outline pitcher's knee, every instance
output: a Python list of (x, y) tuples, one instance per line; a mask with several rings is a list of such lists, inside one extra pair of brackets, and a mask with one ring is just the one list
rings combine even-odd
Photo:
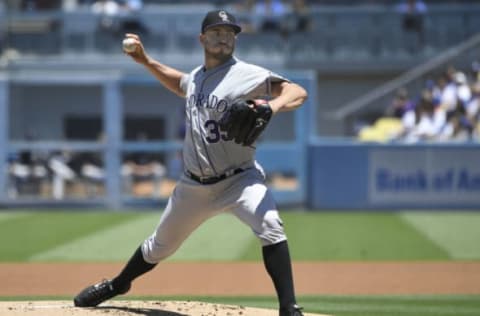
[(178, 247), (172, 244), (163, 243), (156, 240), (155, 236), (151, 236), (143, 242), (142, 247), (142, 252), (144, 256), (145, 261), (152, 264), (155, 264), (163, 260), (173, 254)]
[(277, 216), (265, 216), (264, 220), (262, 224), (262, 229), (260, 232), (256, 232), (257, 237), (260, 239), (262, 246), (272, 245), (278, 243), (287, 239), (284, 231), (283, 224), (282, 220)]

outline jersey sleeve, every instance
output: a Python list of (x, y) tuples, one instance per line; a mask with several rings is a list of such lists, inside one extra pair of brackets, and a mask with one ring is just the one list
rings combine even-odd
[(262, 83), (255, 88), (255, 93), (261, 97), (264, 96), (265, 99), (269, 99), (272, 97), (271, 93), (272, 87), (271, 89), (271, 84), (277, 82), (290, 82), (289, 80), (282, 76), (278, 74), (273, 72), (269, 72), (269, 74)]
[(254, 65), (249, 64), (245, 64), (241, 71), (243, 80), (242, 81), (244, 89), (244, 98), (249, 99), (253, 98), (270, 99), (271, 97), (271, 84), (275, 82), (284, 82), (282, 81), (290, 82), (290, 80), (276, 73), (262, 67)]
[(182, 91), (186, 94), (187, 93), (188, 85), (188, 84), (190, 80), (190, 74), (183, 74), (180, 81), (180, 87)]
[(274, 72), (269, 71), (267, 79), (271, 81), (272, 82), (281, 82), (285, 81), (290, 82), (290, 80)]

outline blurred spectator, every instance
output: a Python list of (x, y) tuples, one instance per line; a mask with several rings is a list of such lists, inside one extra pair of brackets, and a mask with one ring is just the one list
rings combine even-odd
[(113, 16), (119, 13), (119, 4), (114, 0), (96, 0), (92, 5), (92, 10), (94, 13), (109, 16)]
[(120, 28), (120, 34), (129, 33), (134, 33), (144, 35), (148, 33), (148, 29), (140, 20), (135, 14), (142, 10), (143, 6), (142, 0), (120, 0), (120, 11), (124, 16), (121, 23)]
[(22, 10), (27, 11), (33, 11), (52, 10), (57, 10), (61, 9), (62, 5), (62, 0), (22, 0), (21, 6)]
[[(166, 168), (160, 161), (158, 155), (147, 152), (134, 152), (126, 156), (122, 166), (121, 173), (124, 180), (124, 187), (125, 191), (144, 196), (144, 195), (159, 196), (160, 194), (160, 185), (166, 174)], [(148, 136), (144, 133), (139, 133), (136, 138), (136, 141), (144, 141), (148, 140)], [(144, 184), (153, 184), (146, 189), (144, 188), (147, 186), (141, 187), (142, 182)]]
[(457, 98), (461, 100), (464, 103), (468, 102), (471, 98), (471, 92), (469, 84), (468, 84), (466, 75), (462, 72), (459, 71), (455, 73), (454, 77), (454, 81), (456, 85), (457, 94)]
[(480, 62), (478, 61), (473, 61), (472, 64), (471, 69), (473, 78), (475, 82), (480, 82)]
[(255, 4), (255, 0), (246, 0), (236, 4), (234, 10), (236, 13), (237, 18), (237, 22), (242, 26), (242, 32), (247, 33), (252, 33), (256, 31), (254, 23), (254, 19), (253, 14)]
[(102, 18), (100, 22), (100, 31), (108, 32), (117, 37), (129, 32), (144, 35), (149, 32), (146, 27), (135, 14), (143, 8), (143, 4), (142, 0), (98, 0), (92, 4), (92, 11), (97, 14), (102, 15)]
[(398, 139), (404, 139), (407, 135), (411, 133), (417, 123), (418, 123), (420, 115), (419, 114), (419, 107), (415, 106), (413, 106), (413, 107), (404, 112), (404, 113), (401, 118), (402, 126), (402, 128), (398, 134), (395, 138)]
[(411, 41), (408, 43), (410, 47), (408, 47), (411, 52), (415, 52), (416, 48), (421, 48), (425, 45), (424, 30), (424, 16), (427, 11), (427, 7), (425, 3), (421, 0), (406, 0), (396, 6), (396, 11), (403, 15), (403, 19), (402, 24), (403, 29), (407, 34), (411, 34), (415, 35), (414, 41)]
[(87, 196), (96, 196), (101, 195), (104, 184), (105, 178), (105, 172), (103, 167), (103, 163), (99, 152), (78, 152), (74, 154), (68, 163), (68, 165), (74, 172), (80, 176), (80, 180), (84, 183)]
[(11, 186), (8, 189), (8, 196), (11, 198), (15, 198), (20, 195), (27, 194), (41, 195), (45, 188), (43, 188), (48, 180), (49, 176), (45, 161), (42, 157), (42, 155), (28, 150), (25, 150), (11, 156), (9, 170)]
[(52, 195), (54, 199), (59, 200), (64, 198), (67, 183), (73, 183), (77, 176), (73, 169), (68, 165), (72, 157), (72, 153), (66, 150), (54, 151), (48, 161), (48, 166), (52, 172)]
[[(143, 152), (137, 152), (129, 155), (123, 163), (121, 173), (124, 180), (124, 188), (128, 191), (141, 196), (147, 195), (159, 197), (160, 193), (160, 184), (166, 174), (166, 167), (159, 161), (155, 155)], [(144, 184), (151, 184), (152, 186), (147, 189), (141, 187), (142, 182)]]
[[(9, 169), (10, 185), (8, 188), (8, 196), (11, 198), (15, 198), (20, 195), (40, 195), (44, 193), (50, 176), (49, 171), (47, 168), (48, 153), (41, 150), (35, 151), (27, 149), (11, 154), (9, 160)], [(35, 134), (31, 129), (24, 132), (24, 141), (30, 142), (35, 140)]]
[(433, 141), (446, 123), (446, 113), (441, 107), (435, 107), (433, 100), (433, 96), (429, 90), (423, 91), (419, 102), (414, 109), (407, 111), (402, 119), (402, 122), (404, 126), (404, 130), (400, 136), (408, 143), (420, 141)]
[[(400, 132), (395, 132), (394, 140), (402, 140), (410, 143), (418, 141), (466, 141), (474, 139), (480, 140), (480, 82), (477, 77), (480, 67), (473, 62), (468, 77), (465, 72), (457, 70), (452, 64), (438, 78), (426, 80), (425, 87), (422, 91), (420, 101), (413, 100), (408, 97), (408, 91), (403, 87), (397, 90), (390, 105), (385, 109), (384, 116), (391, 118), (401, 118), (402, 126)], [(364, 135), (358, 135), (367, 139), (373, 135), (369, 129)], [(469, 82), (470, 77), (475, 81)], [(377, 119), (376, 124), (381, 121)]]
[(437, 81), (437, 85), (434, 87), (433, 92), (434, 99), (438, 101), (440, 107), (444, 109), (448, 113), (452, 112), (455, 108), (457, 103), (457, 86), (454, 80), (452, 80), (453, 75), (452, 74), (452, 68), (445, 73), (438, 77)]
[(298, 32), (306, 32), (311, 30), (311, 19), (309, 9), (304, 0), (293, 0), (292, 3), (292, 11), (291, 9), (293, 19), (292, 20), (292, 25), (289, 26), (289, 31)]
[(286, 31), (285, 21), (285, 17), (288, 11), (287, 7), (283, 3), (281, 0), (263, 0), (257, 2), (254, 7), (254, 13), (259, 20), (258, 30), (264, 32), (279, 32), (284, 35)]
[(480, 81), (476, 81), (472, 86), (471, 93), (472, 91), (471, 98), (467, 101), (465, 103), (465, 107), (466, 115), (468, 119), (473, 125), (475, 127), (477, 126), (480, 119)]
[(473, 128), (470, 122), (466, 118), (465, 116), (460, 113), (456, 113), (450, 117), (445, 125), (439, 133), (437, 140), (440, 141), (469, 141), (472, 137)]
[(445, 140), (449, 140), (466, 141), (472, 139), (473, 128), (474, 126), (467, 116), (466, 109), (464, 102), (459, 98), (457, 98), (457, 103), (454, 111), (450, 113), (447, 117), (447, 121), (445, 125), (440, 132), (437, 140), (443, 141)]
[(70, 12), (74, 11), (78, 8), (79, 4), (79, 1), (77, 0), (63, 0), (63, 2), (62, 7), (64, 11), (66, 11)]
[(434, 98), (438, 100), (439, 104), (446, 112), (449, 117), (457, 110), (457, 107), (459, 100), (463, 105), (471, 99), (471, 91), (467, 79), (466, 75), (462, 72), (458, 71), (453, 67), (449, 67), (444, 75), (440, 76), (437, 82), (437, 86), (434, 90)]
[(388, 117), (402, 118), (405, 113), (410, 110), (414, 108), (414, 104), (409, 98), (408, 92), (405, 88), (401, 88), (397, 90), (397, 91), (391, 103), (385, 111), (385, 115)]

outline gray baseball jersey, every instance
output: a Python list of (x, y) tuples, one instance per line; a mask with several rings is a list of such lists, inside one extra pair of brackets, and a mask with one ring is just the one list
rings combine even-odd
[[(230, 212), (250, 227), (263, 245), (275, 244), (286, 239), (282, 223), (273, 198), (265, 183), (264, 173), (254, 159), (255, 147), (247, 147), (228, 140), (220, 130), (217, 122), (233, 101), (240, 98), (249, 99), (268, 98), (270, 93), (270, 83), (274, 81), (284, 81), (288, 79), (262, 68), (233, 58), (227, 62), (213, 69), (206, 70), (200, 66), (182, 78), (181, 87), (186, 93), (186, 133), (183, 152), (185, 169), (189, 173), (202, 177), (217, 176), (229, 174), (224, 180), (209, 184), (203, 184), (183, 174), (170, 198), (154, 233), (143, 242), (142, 251), (145, 260), (150, 263), (156, 263), (170, 256), (199, 225), (212, 216), (224, 212)], [(239, 168), (244, 171), (237, 173), (228, 172)]]
[(226, 141), (226, 135), (220, 131), (218, 121), (231, 103), (237, 99), (245, 99), (268, 98), (270, 94), (269, 88), (272, 81), (285, 81), (286, 79), (261, 67), (243, 62), (233, 57), (230, 61), (214, 69), (204, 70), (203, 66), (195, 69), (189, 74), (184, 76), (181, 81), (181, 88), (186, 92), (186, 134), (183, 153), (184, 164), (186, 169), (199, 176), (212, 176), (222, 174), (231, 169), (251, 167), (253, 163), (255, 148), (238, 145), (233, 141)]

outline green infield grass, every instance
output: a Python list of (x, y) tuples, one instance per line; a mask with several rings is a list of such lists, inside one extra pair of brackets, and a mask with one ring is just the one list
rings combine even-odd
[[(480, 248), (478, 244), (480, 237), (480, 213), (476, 212), (363, 212), (324, 212), (286, 211), (281, 214), (289, 240), (292, 256), (296, 260), (346, 261), (355, 260), (371, 261), (386, 260), (480, 260)], [(116, 212), (66, 210), (62, 211), (0, 211), (0, 237), (4, 242), (0, 243), (0, 262), (67, 261), (121, 261), (128, 259), (133, 250), (153, 231), (160, 217), (160, 212), (136, 212), (132, 211)], [(191, 235), (177, 252), (167, 260), (178, 261), (255, 261), (262, 260), (258, 241), (249, 228), (228, 213), (210, 219)]]
[[(480, 260), (480, 229), (480, 212), (441, 211), (387, 212), (309, 212), (298, 210), (281, 213), (290, 243), (293, 260), (324, 261), (445, 260)], [(117, 212), (69, 210), (53, 211), (3, 210), (0, 215), (0, 262), (86, 262), (91, 261), (122, 262), (128, 258), (141, 241), (153, 231), (160, 217), (160, 212), (123, 211)], [(400, 296), (319, 296), (299, 296), (299, 303), (309, 312), (345, 316), (464, 316), (480, 315), (480, 295)], [(220, 215), (208, 221), (192, 234), (177, 252), (168, 261), (261, 261), (261, 254), (258, 242), (248, 227), (230, 215)], [(277, 300), (273, 297), (129, 297), (129, 299), (172, 300), (195, 300), (255, 307), (276, 308)], [(1, 300), (70, 300), (70, 297), (2, 297)]]
[[(305, 296), (299, 298), (299, 301), (306, 311), (314, 313), (320, 313), (338, 316), (445, 316), (449, 315), (464, 316), (480, 315), (480, 296)], [(245, 298), (209, 298), (207, 302), (214, 302), (255, 307), (276, 308), (277, 304), (275, 298), (255, 297)]]

